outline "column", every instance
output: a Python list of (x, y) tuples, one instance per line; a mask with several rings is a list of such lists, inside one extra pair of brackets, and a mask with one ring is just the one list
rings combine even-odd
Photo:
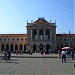
[(45, 28), (44, 30), (44, 42), (45, 40)]
[(28, 51), (28, 45), (26, 43), (26, 51)]
[(74, 43), (72, 46), (73, 50), (74, 48)]
[(23, 47), (23, 52), (24, 50), (24, 44), (22, 45)]
[(20, 51), (19, 44), (18, 45), (18, 51)]
[(54, 47), (53, 42), (53, 38), (55, 38), (51, 36), (54, 35), (52, 33), (52, 29), (50, 29), (50, 36), (51, 46), (52, 50)]
[(39, 41), (39, 30), (37, 28), (37, 38)]
[(15, 44), (13, 44), (13, 52), (15, 52)]
[(31, 43), (31, 49), (33, 53), (33, 45)]
[(52, 41), (52, 30), (50, 28), (50, 41)]
[(37, 51), (39, 51), (39, 44), (37, 44)]
[(6, 49), (6, 44), (4, 44), (4, 49)]
[(32, 40), (32, 28), (31, 30), (31, 42)]
[(46, 44), (43, 45), (43, 50), (47, 51), (46, 50)]
[(0, 45), (0, 52), (1, 50), (1, 43)]
[(9, 45), (9, 52), (10, 50), (10, 43)]

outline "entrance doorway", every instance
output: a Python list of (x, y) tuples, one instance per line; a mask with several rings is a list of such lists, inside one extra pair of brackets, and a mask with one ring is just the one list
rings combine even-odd
[(33, 44), (33, 52), (34, 54), (37, 50), (37, 48), (36, 44)]
[(43, 49), (43, 44), (40, 44), (39, 46), (39, 50), (42, 51)]
[(10, 51), (13, 52), (13, 44), (11, 44), (10, 47)]

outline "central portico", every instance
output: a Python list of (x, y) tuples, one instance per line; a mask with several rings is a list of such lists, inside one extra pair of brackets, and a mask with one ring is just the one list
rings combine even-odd
[(39, 19), (34, 22), (28, 23), (27, 21), (27, 27), (26, 25), (27, 29), (27, 33), (28, 37), (27, 41), (28, 45), (27, 43), (28, 46), (27, 49), (30, 50), (32, 50), (34, 52), (38, 52), (42, 50), (48, 51), (56, 48), (56, 21), (55, 23), (51, 23), (51, 21), (49, 22), (44, 19), (45, 18), (39, 17), (41, 18), (37, 18)]

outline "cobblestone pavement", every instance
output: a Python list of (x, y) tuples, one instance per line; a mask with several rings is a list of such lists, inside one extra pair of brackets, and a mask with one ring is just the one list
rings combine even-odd
[(7, 62), (3, 61), (0, 63), (0, 75), (75, 75), (75, 68), (73, 66), (75, 62), (74, 60), (71, 60), (71, 58), (67, 58), (67, 62), (65, 63), (61, 63), (61, 59), (55, 58), (11, 58), (10, 62), (6, 63)]

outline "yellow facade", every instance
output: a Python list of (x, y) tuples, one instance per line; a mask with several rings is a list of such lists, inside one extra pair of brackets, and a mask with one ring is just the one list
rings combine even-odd
[(56, 21), (55, 23), (51, 23), (51, 21), (49, 22), (47, 21), (43, 18), (37, 18), (39, 19), (35, 21), (30, 23), (27, 22), (27, 27), (26, 25), (27, 29), (27, 34), (0, 34), (0, 51), (2, 51), (6, 49), (7, 50), (9, 50), (13, 52), (20, 51), (20, 50), (27, 51), (32, 50), (34, 52), (38, 52), (42, 50), (48, 51), (51, 50), (56, 49), (60, 49), (65, 46), (71, 46), (74, 50), (75, 48), (75, 34), (63, 34), (65, 35), (61, 34), (56, 34)]

